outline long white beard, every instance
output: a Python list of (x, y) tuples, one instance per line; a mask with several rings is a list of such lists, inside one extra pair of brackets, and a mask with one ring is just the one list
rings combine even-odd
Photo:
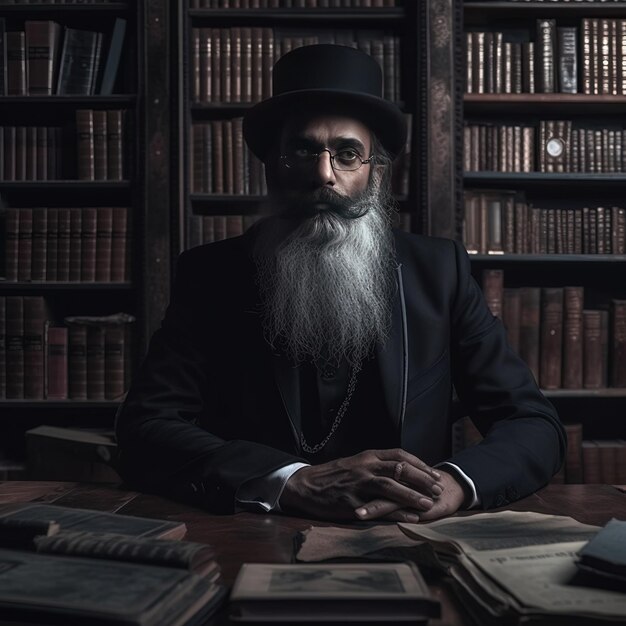
[(346, 219), (326, 210), (295, 225), (286, 220), (271, 216), (258, 223), (259, 233), (253, 254), (258, 268), (258, 282), (263, 304), (262, 323), (266, 340), (296, 363), (307, 359), (322, 360), (337, 366), (344, 357), (353, 366), (370, 356), (377, 342), (384, 343), (390, 331), (392, 304), (396, 289), (394, 243), (390, 217), (377, 190), (372, 189), (356, 202), (366, 212), (358, 219)]

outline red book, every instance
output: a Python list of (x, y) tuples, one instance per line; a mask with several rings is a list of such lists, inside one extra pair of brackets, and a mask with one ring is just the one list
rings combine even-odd
[(0, 296), (0, 399), (6, 398), (6, 299), (4, 296)]
[(44, 339), (45, 317), (45, 304), (43, 296), (24, 296), (24, 399), (44, 399)]
[(5, 258), (6, 280), (14, 282), (18, 280), (18, 262), (19, 240), (19, 209), (9, 208), (6, 211), (6, 243)]
[(47, 246), (48, 210), (45, 208), (37, 208), (33, 210), (33, 228), (32, 251), (32, 258), (31, 279), (34, 281), (46, 281)]
[(610, 375), (611, 386), (624, 388), (626, 385), (626, 300), (618, 300), (614, 299), (612, 302), (612, 327), (610, 335), (611, 337), (611, 353), (610, 358), (611, 364)]
[(126, 266), (127, 248), (128, 244), (127, 233), (127, 208), (115, 208), (112, 211), (112, 228), (111, 251), (111, 282), (123, 282), (127, 280)]
[(93, 129), (94, 151), (94, 174), (95, 180), (107, 180), (108, 176), (108, 166), (107, 147), (108, 143), (107, 132), (107, 111), (101, 110), (93, 110)]
[(68, 329), (63, 327), (49, 327), (47, 333), (47, 398), (60, 400), (68, 398)]
[(562, 373), (562, 341), (563, 319), (563, 288), (541, 288), (541, 320), (540, 324), (541, 334), (540, 357), (540, 386), (545, 389), (556, 389), (561, 387)]
[(87, 386), (87, 398), (90, 400), (103, 400), (105, 396), (105, 335), (103, 326), (87, 326), (87, 376), (86, 380)]
[(72, 208), (70, 211), (70, 243), (69, 266), (69, 281), (81, 281), (82, 254), (82, 210), (79, 208)]
[(83, 400), (87, 399), (87, 326), (73, 324), (68, 327), (68, 375), (69, 397), (72, 399)]
[(6, 399), (24, 399), (24, 306), (23, 297), (17, 296), (6, 296)]
[(122, 398), (124, 392), (124, 356), (125, 352), (124, 339), (124, 325), (109, 325), (105, 327), (105, 370), (104, 374), (105, 382), (105, 398), (110, 400)]
[(46, 270), (46, 281), (57, 281), (58, 244), (59, 210), (51, 208), (47, 210), (47, 247)]
[(68, 282), (69, 280), (71, 238), (71, 211), (67, 208), (62, 208), (58, 210), (58, 239), (57, 262), (57, 280), (61, 282)]
[(81, 280), (85, 282), (91, 282), (95, 281), (96, 273), (96, 244), (97, 222), (97, 208), (83, 208), (81, 218), (82, 222), (81, 261)]
[(50, 20), (40, 21), (32, 21), (26, 20), (25, 25), (26, 54), (28, 65), (27, 71), (28, 81), (28, 95), (49, 95), (53, 94), (54, 74), (60, 30), (60, 25)]
[(95, 180), (94, 161), (94, 139), (93, 110), (76, 110), (76, 117), (77, 148), (78, 162), (78, 180)]
[(32, 254), (32, 242), (33, 214), (32, 209), (24, 208), (19, 209), (19, 232), (18, 255), (18, 281), (31, 281)]
[(111, 181), (122, 180), (124, 175), (123, 142), (123, 111), (119, 110), (108, 110), (107, 115), (107, 179)]
[(583, 309), (584, 291), (583, 287), (564, 287), (563, 352), (563, 387), (567, 389), (581, 389), (583, 384), (583, 317), (582, 313)]
[(99, 207), (97, 210), (96, 252), (96, 269), (95, 280), (98, 282), (111, 282), (111, 258), (112, 242), (113, 212), (112, 208), (104, 207)]

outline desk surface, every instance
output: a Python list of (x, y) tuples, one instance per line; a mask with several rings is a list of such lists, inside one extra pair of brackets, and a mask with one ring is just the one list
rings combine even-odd
[[(185, 522), (189, 528), (185, 539), (212, 544), (215, 548), (225, 584), (232, 584), (241, 564), (245, 562), (264, 562), (287, 563), (292, 560), (295, 533), (312, 525), (329, 525), (331, 523), (277, 515), (264, 515), (245, 513), (227, 516), (219, 516), (158, 497), (119, 489), (113, 486), (83, 484), (77, 483), (11, 481), (0, 483), (0, 504), (35, 501)], [(613, 517), (626, 520), (626, 487), (615, 487), (607, 485), (550, 485), (536, 493), (505, 508), (510, 510), (539, 512), (549, 514), (568, 515), (583, 523), (603, 525)], [(468, 626), (472, 623), (464, 616), (461, 607), (444, 584), (431, 584), (431, 591), (442, 603), (442, 619), (429, 622), (434, 626)], [(364, 523), (356, 522), (349, 527), (366, 527)]]

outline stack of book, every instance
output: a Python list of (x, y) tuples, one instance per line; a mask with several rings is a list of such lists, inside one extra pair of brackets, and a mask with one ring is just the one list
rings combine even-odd
[(542, 288), (536, 287), (504, 288), (504, 270), (483, 270), (482, 286), (487, 303), (493, 315), (502, 318), (511, 347), (525, 360), (543, 389), (598, 389), (610, 386), (622, 388), (626, 387), (626, 300), (611, 299), (611, 314), (606, 310), (584, 309), (584, 288), (579, 286)]
[(10, 208), (6, 210), (6, 240), (5, 279), (11, 282), (48, 281), (67, 282), (125, 282), (128, 278), (129, 243), (128, 228), (128, 209), (120, 207), (99, 207), (95, 208)]

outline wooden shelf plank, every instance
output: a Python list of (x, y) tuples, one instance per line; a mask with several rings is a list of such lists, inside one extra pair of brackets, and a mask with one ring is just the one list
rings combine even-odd
[(496, 254), (492, 255), (486, 254), (470, 254), (470, 259), (475, 262), (482, 263), (543, 263), (547, 262), (552, 263), (592, 263), (596, 264), (611, 263), (626, 263), (626, 255), (588, 254)]

